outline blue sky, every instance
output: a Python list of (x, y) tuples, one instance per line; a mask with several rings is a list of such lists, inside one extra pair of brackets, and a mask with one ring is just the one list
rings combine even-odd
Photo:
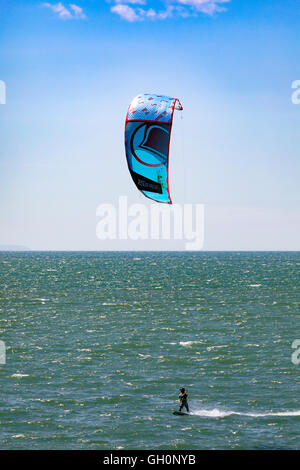
[[(170, 180), (172, 200), (206, 204), (205, 249), (299, 250), (299, 143), (300, 105), (291, 104), (292, 82), (300, 78), (299, 45), (300, 2), (295, 0), (259, 1), (165, 0), (115, 1), (77, 0), (70, 4), (66, 2), (0, 1), (0, 79), (6, 82), (6, 105), (0, 105), (0, 245), (19, 244), (35, 249), (145, 249), (154, 247), (144, 242), (133, 245), (130, 241), (106, 246), (95, 235), (97, 205), (106, 202), (116, 202), (120, 195), (127, 195), (131, 202), (143, 202), (128, 174), (123, 145), (124, 119), (130, 100), (140, 92), (162, 93), (179, 98), (184, 106), (183, 119), (176, 117), (171, 152)], [(165, 243), (154, 248), (168, 248)]]

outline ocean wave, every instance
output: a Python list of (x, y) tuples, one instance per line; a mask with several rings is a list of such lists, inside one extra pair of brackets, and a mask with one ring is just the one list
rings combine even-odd
[(28, 377), (30, 375), (28, 374), (15, 373), (10, 376), (16, 378)]
[(201, 341), (184, 341), (186, 342), (181, 341), (183, 342), (179, 342), (180, 345), (186, 347), (188, 347), (194, 344), (201, 344)]

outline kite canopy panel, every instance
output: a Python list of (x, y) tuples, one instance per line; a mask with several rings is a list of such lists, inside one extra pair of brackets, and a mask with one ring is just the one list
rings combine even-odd
[(173, 204), (169, 192), (169, 179), (168, 175), (169, 159), (169, 151), (174, 109), (183, 110), (182, 105), (178, 99), (160, 95), (148, 94), (141, 94), (134, 98), (130, 104), (126, 118), (125, 129), (125, 144), (126, 156), (129, 170), (133, 180), (138, 189), (147, 197), (157, 202)]

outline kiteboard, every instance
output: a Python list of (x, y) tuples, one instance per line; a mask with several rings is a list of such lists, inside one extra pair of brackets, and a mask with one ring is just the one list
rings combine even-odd
[(173, 414), (176, 415), (188, 415), (186, 416), (190, 415), (190, 413), (178, 411), (174, 411)]

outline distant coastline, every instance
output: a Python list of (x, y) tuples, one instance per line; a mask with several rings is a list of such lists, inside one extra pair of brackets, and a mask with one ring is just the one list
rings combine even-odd
[(25, 246), (19, 245), (0, 245), (0, 251), (31, 251), (31, 249)]

